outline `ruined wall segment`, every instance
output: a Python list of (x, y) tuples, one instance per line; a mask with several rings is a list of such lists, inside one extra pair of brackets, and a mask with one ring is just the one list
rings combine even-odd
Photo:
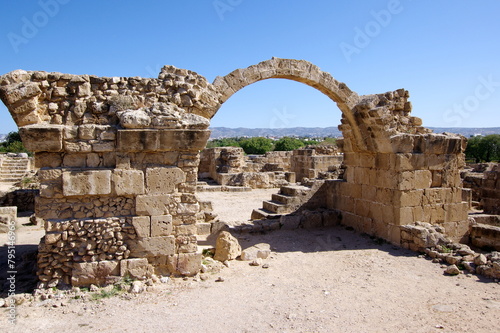
[(482, 194), (482, 199), (484, 212), (488, 214), (500, 215), (500, 164), (495, 164), (491, 169), (484, 172), (484, 176)]
[[(36, 214), (45, 220), (46, 234), (40, 245), (38, 263), (40, 280), (46, 285), (56, 285), (61, 282), (77, 285), (90, 281), (88, 277), (99, 273), (94, 270), (108, 270), (110, 275), (120, 272), (120, 263), (126, 268), (129, 258), (146, 258), (159, 273), (195, 274), (199, 266), (196, 237), (196, 215), (200, 210), (195, 195), (199, 150), (204, 148), (209, 137), (207, 111), (217, 105), (213, 88), (204, 78), (191, 71), (165, 66), (157, 79), (115, 77), (111, 78), (55, 73), (15, 71), (0, 77), (0, 96), (9, 109), (19, 128), (24, 143), (29, 150), (35, 152), (35, 162), (41, 183), (40, 196), (37, 201)], [(91, 263), (108, 261), (104, 268)]]

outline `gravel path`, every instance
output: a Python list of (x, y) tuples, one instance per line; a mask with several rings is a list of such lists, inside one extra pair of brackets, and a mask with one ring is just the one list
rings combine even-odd
[[(243, 235), (238, 238), (243, 248), (262, 242), (269, 243), (273, 251), (270, 258), (265, 260), (269, 268), (249, 266), (248, 262), (233, 261), (218, 273), (205, 273), (204, 278), (172, 279), (167, 283), (154, 285), (140, 295), (127, 294), (95, 301), (76, 299), (57, 300), (51, 299), (18, 306), (18, 321), (16, 327), (7, 323), (5, 308), (0, 323), (3, 332), (238, 332), (498, 332), (500, 325), (500, 284), (472, 275), (445, 276), (443, 268), (409, 251), (386, 244), (379, 244), (371, 239), (339, 226), (327, 229), (276, 231), (260, 235)], [(234, 202), (249, 202), (244, 193), (211, 195), (215, 206), (232, 207), (237, 222), (236, 212), (244, 210)], [(224, 282), (215, 282), (221, 276)]]

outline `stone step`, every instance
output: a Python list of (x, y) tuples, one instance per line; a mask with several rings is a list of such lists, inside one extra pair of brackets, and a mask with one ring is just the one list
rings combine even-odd
[(2, 178), (1, 180), (0, 178), (0, 182), (11, 183), (20, 181), (23, 178)]
[(252, 212), (251, 216), (251, 220), (255, 220), (274, 219), (279, 219), (281, 216), (281, 214), (277, 214), (266, 210), (262, 208), (260, 209), (254, 209)]
[(24, 169), (8, 170), (3, 169), (1, 170), (0, 171), (0, 175), (5, 175), (13, 173), (25, 173), (26, 171), (26, 169), (22, 170)]
[(289, 207), (286, 205), (278, 202), (272, 201), (263, 201), (263, 209), (271, 212), (277, 214), (282, 214), (289, 213)]
[(296, 196), (291, 196), (283, 194), (272, 194), (272, 201), (273, 201), (288, 205), (297, 203), (298, 199)]
[(480, 214), (472, 214), (468, 217), (472, 217), (478, 224), (489, 225), (500, 227), (500, 215)]
[(493, 250), (500, 251), (500, 227), (491, 225), (483, 224), (477, 224), (472, 226), (470, 235), (471, 243), (472, 245), (489, 251)]
[(281, 187), (280, 192), (282, 194), (290, 196), (297, 196), (302, 195), (310, 191), (311, 190), (310, 188), (305, 186), (296, 185), (294, 186), (285, 186)]

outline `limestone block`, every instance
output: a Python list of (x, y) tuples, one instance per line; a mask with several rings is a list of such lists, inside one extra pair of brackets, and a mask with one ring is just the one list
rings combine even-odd
[(186, 176), (184, 172), (180, 168), (174, 167), (156, 167), (146, 169), (146, 180), (147, 192), (153, 194), (168, 193), (172, 193), (176, 191), (177, 185), (185, 181)]
[(63, 148), (63, 141), (64, 127), (57, 125), (29, 125), (31, 126), (20, 127), (19, 133), (25, 146), (29, 151), (36, 152), (60, 152)]
[(88, 82), (86, 82), (81, 85), (78, 86), (77, 95), (77, 96), (82, 97), (91, 95), (91, 84)]
[(71, 282), (73, 286), (78, 287), (87, 287), (92, 284), (97, 285), (104, 285), (110, 276), (119, 276), (120, 272), (120, 265), (119, 261), (102, 261), (98, 262), (78, 263), (73, 263), (72, 277)]
[(393, 148), (393, 152), (396, 153), (409, 153), (413, 152), (414, 148), (414, 136), (407, 134), (397, 134), (399, 135), (392, 136), (391, 139), (391, 143)]
[(168, 236), (172, 234), (173, 227), (172, 222), (172, 216), (170, 215), (164, 215), (160, 216), (152, 216), (151, 219), (151, 236), (153, 237), (164, 236)]
[[(185, 236), (190, 236), (197, 235), (199, 224), (186, 224), (182, 225), (179, 225), (175, 227), (175, 235), (178, 236), (182, 235)], [(210, 233), (210, 224), (208, 224), (209, 228), (207, 233)]]
[(265, 243), (260, 243), (247, 248), (241, 252), (241, 260), (248, 261), (254, 260), (258, 258), (263, 259), (267, 259), (271, 253), (271, 249), (269, 244)]
[(164, 130), (159, 133), (159, 150), (162, 151), (186, 151), (197, 152), (200, 150), (204, 149), (209, 138), (211, 132), (208, 130)]
[(415, 172), (413, 171), (404, 171), (399, 174), (398, 178), (399, 182), (398, 187), (399, 190), (410, 190), (415, 189)]
[(143, 215), (156, 216), (165, 215), (169, 213), (172, 206), (172, 210), (175, 206), (175, 201), (168, 195), (140, 195), (136, 197), (136, 213), (139, 215)]
[(85, 140), (94, 140), (96, 137), (96, 126), (92, 124), (83, 124), (85, 125), (80, 125), (78, 128), (78, 134), (80, 139)]
[(187, 276), (191, 276), (195, 275), (200, 271), (201, 267), (202, 253), (182, 253), (180, 254), (172, 255), (167, 258), (167, 264), (169, 271), (173, 273), (173, 274), (177, 274)]
[(102, 195), (109, 195), (111, 192), (111, 170), (92, 170), (90, 171), (69, 171), (63, 172), (63, 194), (67, 196)]
[(101, 160), (99, 156), (99, 154), (93, 153), (89, 153), (91, 154), (86, 154), (86, 163), (87, 167), (92, 168), (96, 168), (100, 166), (101, 166)]
[(150, 217), (148, 216), (137, 216), (132, 218), (132, 224), (136, 232), (137, 236), (142, 238), (151, 236), (151, 226)]
[(416, 170), (414, 175), (415, 177), (414, 181), (414, 185), (416, 189), (423, 189), (428, 188), (431, 186), (432, 182), (432, 172), (428, 170)]
[(152, 268), (149, 264), (147, 258), (135, 258), (131, 259), (125, 259), (120, 261), (120, 276), (124, 277), (127, 276), (133, 279), (143, 280), (152, 274)]
[(172, 236), (163, 236), (159, 237), (146, 237), (135, 240), (126, 241), (131, 251), (130, 255), (133, 257), (138, 257), (142, 258), (147, 257), (155, 257), (169, 255), (173, 255), (175, 252), (175, 238)]
[(403, 207), (408, 206), (418, 206), (422, 204), (422, 203), (424, 192), (423, 190), (407, 190), (403, 191), (398, 191), (394, 192), (395, 200), (399, 205)]
[(115, 151), (116, 146), (114, 141), (106, 141), (102, 142), (92, 143), (92, 151), (97, 152), (111, 152)]
[(198, 203), (193, 204), (187, 203), (179, 203), (178, 206), (177, 213), (180, 214), (195, 214), (199, 212), (200, 211), (200, 207)]
[(129, 129), (133, 129), (146, 128), (150, 126), (151, 120), (150, 116), (143, 110), (125, 110), (116, 114), (120, 120), (120, 125), (125, 128)]
[(63, 160), (63, 166), (66, 167), (70, 167), (85, 168), (86, 166), (86, 155), (84, 154), (65, 154)]
[(236, 259), (241, 253), (241, 247), (237, 239), (228, 232), (226, 231), (222, 231), (217, 238), (216, 243), (214, 259), (224, 262), (223, 261)]
[(159, 148), (159, 131), (155, 130), (139, 129), (131, 129), (127, 130), (117, 130), (117, 150), (124, 152), (134, 152), (157, 151)]
[(143, 171), (139, 170), (133, 170), (115, 169), (113, 172), (113, 179), (114, 187), (115, 191), (118, 196), (127, 195), (140, 195), (145, 193), (144, 180), (144, 175)]
[(211, 232), (211, 228), (212, 224), (210, 223), (197, 223), (195, 226), (197, 227), (196, 234), (199, 235), (209, 235)]
[(61, 154), (57, 153), (49, 153), (37, 152), (34, 157), (35, 164), (34, 162), (35, 169), (36, 168), (56, 168), (61, 166), (62, 164), (62, 158)]

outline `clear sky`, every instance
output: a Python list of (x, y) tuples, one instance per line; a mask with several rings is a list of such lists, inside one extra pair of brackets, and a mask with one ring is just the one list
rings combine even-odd
[[(53, 71), (75, 74), (91, 74), (101, 76), (133, 76), (156, 77), (161, 67), (167, 64), (196, 71), (212, 82), (215, 77), (275, 57), (309, 60), (360, 94), (373, 94), (403, 88), (410, 91), (414, 115), (422, 118), (425, 126), (454, 127), (500, 127), (500, 2), (496, 0), (474, 1), (387, 0), (355, 1), (323, 0), (319, 1), (235, 0), (132, 1), (128, 0), (26, 0), (20, 1), (2, 0), (0, 15), (0, 75), (16, 69)], [(334, 103), (315, 89), (296, 82), (278, 79), (259, 82), (243, 89), (228, 100), (213, 119), (212, 126), (240, 127), (320, 127), (335, 126), (340, 123), (341, 113)], [(4, 105), (0, 103), (0, 134), (18, 129)]]

